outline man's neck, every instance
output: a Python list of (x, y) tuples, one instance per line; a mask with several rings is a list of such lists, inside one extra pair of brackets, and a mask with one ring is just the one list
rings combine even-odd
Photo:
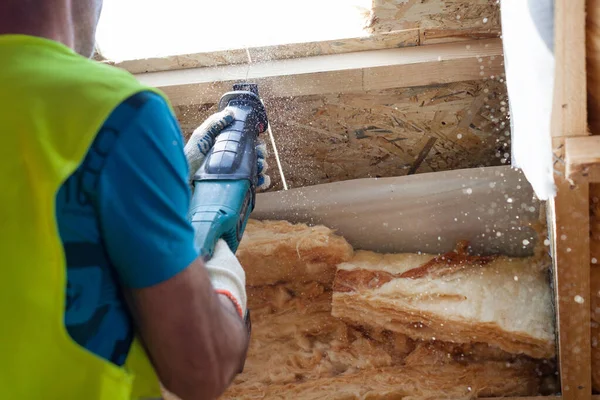
[(19, 0), (2, 0), (0, 3), (0, 34), (20, 34), (40, 37), (59, 42), (71, 48), (74, 48), (74, 30), (72, 26), (70, 13), (63, 0), (39, 1), (35, 2)]

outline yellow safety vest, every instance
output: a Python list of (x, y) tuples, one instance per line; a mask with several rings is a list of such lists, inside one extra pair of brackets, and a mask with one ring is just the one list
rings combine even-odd
[(0, 209), (0, 260), (2, 271), (0, 278), (0, 398), (14, 400), (71, 400), (120, 400), (159, 395), (158, 381), (139, 342), (135, 342), (125, 368), (121, 368), (89, 352), (71, 339), (64, 325), (66, 289), (66, 267), (64, 251), (58, 232), (55, 211), (55, 199), (60, 186), (78, 167), (102, 124), (119, 103), (137, 92), (151, 89), (144, 87), (127, 72), (86, 59), (59, 43), (41, 38), (19, 35), (0, 35)]

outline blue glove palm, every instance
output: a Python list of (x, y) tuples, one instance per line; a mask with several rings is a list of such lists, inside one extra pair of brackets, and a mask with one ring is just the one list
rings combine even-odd
[[(189, 168), (189, 181), (200, 167), (206, 156), (214, 144), (215, 140), (219, 133), (234, 121), (233, 113), (230, 110), (226, 109), (212, 115), (194, 131), (192, 135), (186, 144), (184, 151), (187, 159)], [(268, 167), (266, 160), (267, 150), (265, 143), (260, 138), (256, 148), (258, 161), (257, 162), (258, 183), (257, 190), (265, 190), (269, 187), (271, 182), (269, 176), (265, 174)]]

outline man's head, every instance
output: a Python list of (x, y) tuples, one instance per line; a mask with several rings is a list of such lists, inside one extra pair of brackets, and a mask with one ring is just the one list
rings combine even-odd
[(96, 28), (99, 18), (103, 0), (0, 0), (0, 34), (22, 34), (43, 37), (60, 42), (72, 48), (80, 54), (87, 57), (92, 57), (94, 48)]
[(74, 30), (74, 50), (85, 57), (92, 57), (94, 50), (96, 29), (102, 8), (103, 0), (71, 0), (72, 10), (72, 22)]

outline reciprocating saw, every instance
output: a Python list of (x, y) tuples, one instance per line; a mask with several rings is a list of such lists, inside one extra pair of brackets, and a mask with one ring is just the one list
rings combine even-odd
[(232, 86), (234, 90), (223, 95), (218, 106), (219, 112), (227, 108), (233, 111), (234, 121), (218, 135), (213, 146), (193, 178), (194, 192), (189, 213), (195, 233), (195, 247), (206, 260), (212, 257), (216, 243), (221, 238), (226, 241), (231, 250), (235, 253), (241, 240), (247, 221), (255, 205), (257, 178), (257, 155), (256, 148), (258, 136), (266, 130), (268, 125), (267, 113), (260, 98), (257, 84), (243, 83)]

